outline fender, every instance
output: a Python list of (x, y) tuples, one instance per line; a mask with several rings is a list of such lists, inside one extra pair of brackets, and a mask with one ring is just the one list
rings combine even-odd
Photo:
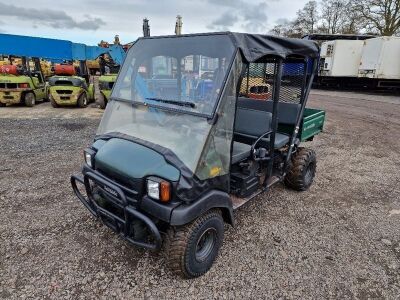
[(194, 220), (209, 210), (213, 208), (221, 208), (223, 218), (225, 222), (233, 226), (234, 226), (233, 208), (231, 199), (229, 195), (225, 192), (217, 190), (212, 190), (206, 194), (196, 201), (192, 203), (188, 204), (183, 204), (173, 209), (171, 215), (170, 224), (175, 226), (184, 225)]

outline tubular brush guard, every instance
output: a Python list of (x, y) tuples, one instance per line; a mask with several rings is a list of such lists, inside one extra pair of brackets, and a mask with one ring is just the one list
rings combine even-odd
[[(133, 245), (152, 250), (157, 250), (161, 248), (162, 240), (160, 233), (158, 229), (152, 220), (132, 206), (128, 204), (124, 192), (116, 185), (92, 172), (86, 172), (83, 177), (75, 175), (71, 175), (71, 184), (75, 194), (78, 198), (91, 213), (95, 217), (100, 219), (103, 223), (115, 232), (120, 234), (123, 238)], [(154, 240), (153, 244), (136, 240), (133, 238), (130, 232), (132, 222), (134, 218), (138, 219), (144, 223), (149, 230)], [(107, 210), (97, 204), (93, 197), (92, 188), (90, 182), (90, 180), (96, 183), (97, 187), (108, 196), (106, 200), (116, 207), (123, 211), (123, 217), (119, 216), (114, 213)], [(82, 184), (85, 188), (87, 194), (87, 198), (79, 191), (77, 183)]]

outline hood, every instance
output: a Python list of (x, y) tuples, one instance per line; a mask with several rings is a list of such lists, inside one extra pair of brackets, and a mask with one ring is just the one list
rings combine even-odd
[(107, 141), (101, 140), (96, 141), (92, 147), (98, 150), (95, 156), (95, 168), (101, 172), (116, 178), (122, 178), (124, 181), (141, 179), (148, 176), (157, 176), (172, 181), (179, 181), (180, 173), (178, 169), (166, 162), (163, 156), (157, 152), (149, 148), (130, 141), (118, 138), (113, 138)]
[(79, 87), (85, 84), (85, 82), (84, 78), (75, 76), (53, 76), (48, 79), (49, 86), (74, 86)]

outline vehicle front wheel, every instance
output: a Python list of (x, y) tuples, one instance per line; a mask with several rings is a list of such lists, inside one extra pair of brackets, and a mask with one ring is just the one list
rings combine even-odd
[(30, 92), (29, 92), (24, 95), (24, 102), (27, 107), (32, 107), (34, 106), (36, 102), (36, 98), (34, 93)]
[(7, 105), (4, 103), (0, 102), (0, 107), (5, 107)]
[(166, 253), (169, 266), (174, 273), (186, 278), (193, 278), (198, 277), (204, 274), (210, 269), (216, 258), (223, 241), (224, 231), (224, 223), (221, 215), (218, 210), (211, 210), (187, 225), (176, 227), (172, 227), (167, 231), (166, 246)]
[(297, 152), (292, 155), (291, 160), (291, 164), (289, 168), (288, 172), (285, 178), (285, 184), (289, 187), (295, 190), (300, 191), (304, 191), (308, 189), (311, 185), (315, 176), (316, 170), (316, 154), (314, 150), (305, 148), (299, 148)]
[(85, 108), (87, 106), (88, 102), (87, 94), (85, 93), (83, 93), (79, 96), (78, 101), (78, 107), (83, 108)]
[(52, 107), (56, 108), (60, 107), (59, 106), (55, 100), (54, 99), (54, 98), (49, 96), (49, 97)]

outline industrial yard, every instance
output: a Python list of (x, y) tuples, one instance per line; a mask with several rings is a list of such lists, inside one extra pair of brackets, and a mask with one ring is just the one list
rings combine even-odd
[(18, 0), (0, 5), (0, 300), (39, 299), (279, 299), (400, 299), (400, 0), (203, 1), (199, 3), (184, 1), (115, 1), (99, 3), (72, 0), (55, 6), (47, 0), (40, 0), (31, 5)]
[(97, 108), (52, 108), (50, 103), (41, 103), (33, 107), (15, 106), (0, 109), (1, 163), (0, 208), (2, 215), (0, 225), (0, 299), (48, 298), (55, 299), (126, 298), (170, 299), (174, 297), (196, 299), (225, 298), (306, 298), (321, 299), (327, 298), (396, 299), (400, 293), (400, 159), (400, 98), (395, 96), (312, 90), (308, 106), (325, 110), (327, 117), (323, 133), (306, 146), (315, 150), (318, 156), (317, 176), (309, 191), (297, 193), (279, 184), (235, 213), (236, 227), (226, 228), (225, 239), (219, 256), (211, 270), (202, 277), (191, 280), (183, 280), (173, 275), (165, 265), (163, 253), (153, 253), (133, 247), (91, 217), (72, 192), (70, 184), (70, 175), (79, 172), (83, 161), (82, 151), (93, 139), (103, 111)]

